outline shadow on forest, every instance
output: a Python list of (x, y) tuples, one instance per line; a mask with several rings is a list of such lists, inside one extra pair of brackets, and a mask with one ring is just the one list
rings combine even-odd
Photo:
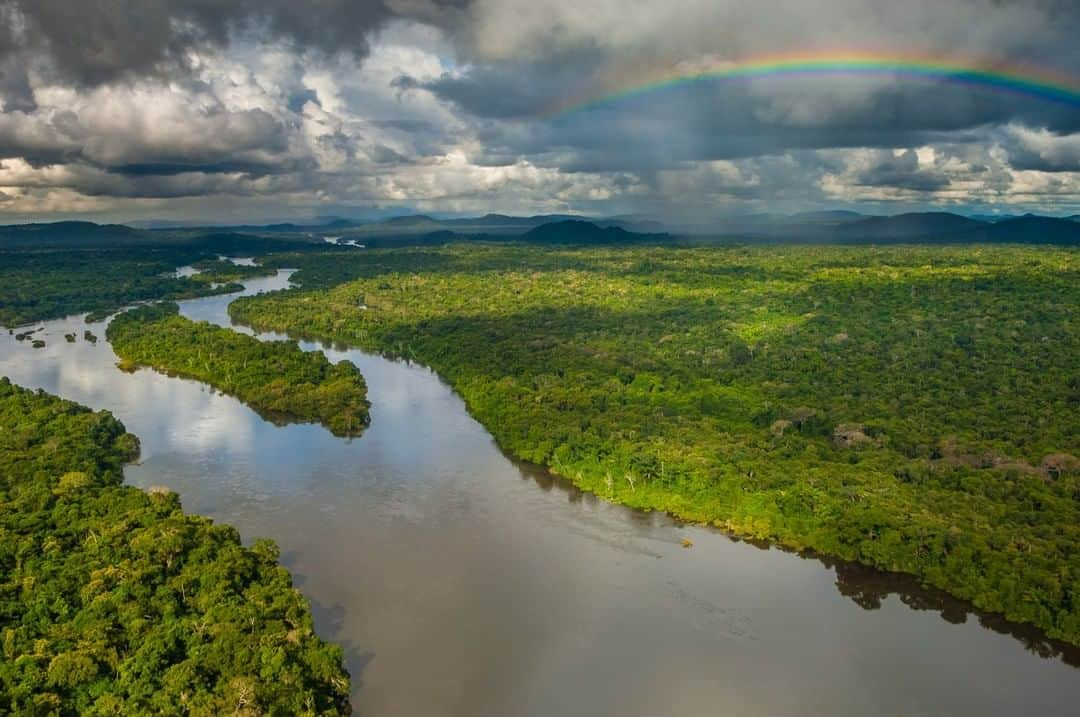
[(698, 276), (708, 280), (744, 279), (749, 281), (796, 280), (801, 276), (799, 270), (780, 267), (764, 268), (747, 263), (726, 265), (695, 264), (694, 273), (689, 275), (676, 261), (691, 249), (663, 246), (663, 257), (645, 258), (640, 255), (624, 256), (609, 247), (601, 247), (599, 257), (585, 254), (588, 247), (569, 247), (551, 248), (541, 251), (532, 246), (502, 246), (482, 245), (480, 255), (469, 255), (436, 249), (290, 254), (269, 257), (270, 264), (279, 268), (297, 268), (296, 283), (306, 290), (331, 288), (355, 280), (370, 279), (389, 274), (458, 274), (481, 275), (508, 272), (537, 273), (576, 271), (600, 274), (616, 278), (641, 279), (647, 283), (658, 282), (696, 287), (705, 284)]
[[(751, 244), (727, 246), (723, 248), (670, 245), (596, 246), (546, 246), (478, 241), (467, 246), (459, 244), (391, 249), (328, 250), (268, 256), (270, 266), (300, 268), (296, 281), (306, 289), (325, 289), (358, 279), (368, 279), (387, 274), (485, 274), (507, 272), (591, 272), (613, 277), (697, 288), (716, 282), (746, 281), (759, 283), (769, 281), (804, 282), (809, 273), (832, 269), (850, 269), (856, 272), (890, 267), (909, 270), (932, 262), (934, 269), (955, 268), (971, 265), (970, 255), (955, 256), (939, 246), (861, 247), (859, 254), (834, 256), (845, 247), (830, 246), (817, 253), (798, 246), (768, 248), (772, 253), (789, 248), (788, 261), (762, 266), (761, 246)], [(989, 264), (983, 279), (1026, 271), (1023, 267), (1010, 264)], [(898, 283), (893, 279), (878, 276), (878, 282)], [(866, 281), (871, 278), (863, 272), (859, 280)]]
[[(662, 342), (663, 335), (697, 324), (707, 315), (699, 301), (666, 301), (662, 307), (628, 309), (613, 300), (611, 307), (575, 306), (520, 311), (506, 306), (507, 312), (480, 315), (439, 317), (396, 326), (379, 339), (381, 352), (389, 357), (413, 360), (435, 369), (450, 386), (511, 375), (525, 381), (543, 372), (558, 374), (581, 367), (583, 359), (600, 372), (662, 372), (673, 377), (693, 377), (699, 370), (686, 366), (681, 356), (635, 354), (630, 358), (619, 355), (584, 354), (591, 336), (601, 331), (629, 337), (640, 346)], [(922, 585), (917, 578), (804, 552), (800, 557), (815, 560), (835, 571), (837, 591), (865, 610), (877, 610), (892, 595), (913, 610), (932, 610), (948, 623), (961, 624), (973, 616), (983, 628), (1014, 638), (1032, 653), (1046, 659), (1060, 658), (1065, 664), (1080, 668), (1080, 647), (1050, 639), (1040, 629), (976, 610), (970, 603)], [(980, 291), (994, 288), (960, 277), (948, 276), (902, 281), (876, 277), (860, 283), (859, 291), (833, 297), (821, 312), (837, 311), (835, 319), (858, 314), (866, 304), (885, 300), (894, 316), (900, 310), (890, 304), (910, 297), (913, 303), (942, 309), (942, 296), (957, 302), (951, 308), (980, 303)], [(473, 273), (511, 268), (486, 258), (463, 265), (466, 257), (411, 253), (396, 267), (388, 269), (386, 262), (370, 263), (360, 279), (388, 271), (466, 271)], [(822, 316), (769, 338), (776, 350), (812, 344), (833, 352), (832, 344), (822, 342), (836, 327), (821, 324)], [(544, 490), (563, 490), (570, 501), (598, 499), (543, 469), (527, 468), (522, 473)], [(944, 365), (929, 343), (912, 345), (917, 353), (946, 374), (960, 369), (977, 355), (967, 346), (945, 346), (955, 356), (952, 364)], [(1025, 275), (1002, 276), (1002, 292), (1022, 296), (1034, 279)], [(808, 295), (798, 292), (774, 306), (778, 310), (803, 310)], [(722, 330), (723, 316), (709, 319), (718, 322), (711, 341), (720, 346), (734, 341), (734, 335)], [(729, 378), (748, 378), (748, 372), (738, 363), (728, 366)], [(657, 513), (630, 511), (646, 520), (675, 520)], [(1022, 316), (1030, 306), (1021, 301), (1014, 309)], [(357, 278), (355, 265), (344, 270)], [(1037, 302), (1043, 294), (1035, 293), (1030, 301)], [(552, 266), (539, 266), (536, 271), (550, 270)]]

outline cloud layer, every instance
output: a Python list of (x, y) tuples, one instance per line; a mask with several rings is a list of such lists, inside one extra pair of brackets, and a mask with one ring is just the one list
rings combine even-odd
[(984, 67), (1027, 73), (1041, 71), (1080, 84), (1080, 6), (1071, 0), (913, 0), (903, 3), (856, 0), (774, 0), (752, 4), (730, 0), (694, 0), (668, 5), (638, 0), (470, 0), (290, 1), (284, 0), (0, 0), (0, 211), (9, 220), (70, 214), (124, 219), (154, 217), (235, 221), (384, 211), (645, 213), (663, 217), (704, 218), (730, 212), (845, 206), (885, 211), (933, 207), (994, 211), (1080, 212), (1080, 108), (957, 84), (884, 75), (768, 78), (694, 83), (604, 102), (586, 102), (658, 78), (773, 54), (848, 50), (952, 57)]

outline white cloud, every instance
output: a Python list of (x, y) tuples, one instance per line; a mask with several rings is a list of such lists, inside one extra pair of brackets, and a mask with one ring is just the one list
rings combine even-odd
[(1052, 171), (1080, 172), (1080, 132), (1069, 134), (1057, 134), (1045, 129), (1034, 129), (1018, 125), (1007, 126), (1004, 132), (1007, 151), (1014, 162), (1021, 166)]
[[(324, 213), (328, 208), (386, 206), (453, 212), (637, 211), (751, 209), (833, 203), (895, 202), (913, 206), (998, 203), (1058, 211), (1080, 208), (1080, 126), (1064, 108), (886, 78), (794, 79), (695, 88), (581, 116), (553, 119), (537, 111), (560, 99), (643, 81), (681, 66), (684, 71), (766, 53), (860, 46), (955, 54), (992, 60), (1052, 58), (1066, 68), (1075, 66), (1080, 51), (1067, 42), (1068, 4), (1053, 0), (1025, 3), (990, 0), (917, 0), (905, 4), (851, 0), (778, 0), (757, 4), (720, 0), (694, 0), (673, 4), (619, 0), (528, 2), (524, 0), (478, 0), (461, 13), (424, 0), (394, 0), (397, 17), (439, 19), (435, 24), (380, 16), (364, 58), (299, 41), (296, 33), (233, 36), (230, 42), (184, 46), (184, 73), (143, 73), (111, 81), (76, 84), (32, 64), (19, 108), (0, 113), (0, 211), (7, 220), (62, 212), (125, 218), (152, 216), (239, 220)], [(337, 28), (335, 49), (348, 38)]]

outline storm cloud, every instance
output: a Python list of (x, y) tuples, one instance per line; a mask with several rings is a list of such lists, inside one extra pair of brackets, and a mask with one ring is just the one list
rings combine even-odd
[(67, 212), (124, 218), (221, 206), (227, 197), (238, 221), (259, 218), (272, 206), (279, 216), (384, 210), (695, 214), (848, 206), (856, 208), (997, 208), (1068, 213), (1080, 211), (1080, 110), (1075, 103), (989, 87), (893, 74), (787, 76), (695, 81), (626, 94), (639, 86), (778, 54), (808, 55), (842, 51), (938, 58), (1076, 87), (1080, 84), (1080, 6), (1072, 0), (773, 0), (753, 4), (731, 0), (687, 0), (677, 5), (631, 0), (370, 0), (84, 0), (0, 0), (0, 212), (11, 219)]
[(362, 57), (368, 53), (368, 34), (394, 18), (410, 18), (434, 23), (451, 22), (455, 12), (463, 11), (468, 0), (320, 0), (311, 3), (285, 0), (45, 0), (6, 0), (0, 7), (7, 30), (0, 36), (0, 52), (40, 52), (64, 78), (88, 86), (128, 77), (181, 70), (189, 66), (189, 52), (209, 46), (221, 47), (238, 34), (251, 33), (288, 40), (301, 48), (314, 48), (331, 53), (343, 51)]

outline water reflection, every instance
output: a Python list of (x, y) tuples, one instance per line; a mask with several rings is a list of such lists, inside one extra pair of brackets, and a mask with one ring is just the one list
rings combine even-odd
[[(612, 506), (543, 471), (509, 461), (437, 376), (423, 367), (338, 348), (325, 350), (332, 360), (350, 359), (366, 374), (372, 403), (372, 426), (359, 440), (340, 440), (317, 425), (274, 426), (235, 400), (198, 384), (145, 370), (123, 375), (108, 344), (82, 341), (83, 321), (76, 318), (44, 323), (45, 349), (0, 336), (0, 375), (113, 412), (143, 439), (143, 460), (125, 473), (134, 485), (166, 484), (181, 494), (187, 509), (235, 524), (245, 538), (272, 536), (309, 600), (320, 632), (344, 645), (356, 688), (353, 703), (361, 715), (380, 715), (935, 714), (1069, 714), (1080, 697), (1075, 652), (992, 618), (967, 619), (969, 607), (904, 579), (854, 566), (752, 546), (666, 516)], [(226, 324), (228, 296), (182, 302), (184, 315)], [(247, 292), (284, 288), (289, 272), (249, 282)], [(69, 345), (62, 335), (74, 331), (80, 339)], [(695, 548), (681, 548), (682, 537), (692, 538)]]
[[(1044, 632), (1032, 626), (1008, 621), (1000, 615), (978, 611), (968, 602), (956, 598), (940, 590), (922, 585), (916, 577), (907, 574), (882, 571), (865, 565), (845, 561), (808, 551), (797, 555), (801, 558), (818, 562), (835, 573), (835, 585), (838, 592), (864, 610), (880, 610), (894, 596), (904, 605), (913, 610), (936, 612), (944, 622), (962, 626), (972, 617), (982, 627), (1017, 640), (1030, 652), (1044, 659), (1059, 659), (1071, 666), (1080, 668), (1080, 647), (1048, 638)], [(575, 503), (583, 499), (599, 500), (596, 496), (583, 492), (569, 481), (548, 471), (541, 466), (516, 461), (523, 479), (532, 481), (544, 491), (557, 490), (566, 494), (568, 502)], [(664, 513), (637, 511), (629, 511), (630, 518), (653, 527), (680, 527), (686, 525)], [(783, 551), (765, 542), (727, 536), (729, 540), (765, 551)]]
[(1046, 659), (1060, 658), (1068, 665), (1080, 668), (1080, 647), (1049, 639), (1043, 632), (1032, 626), (1009, 622), (999, 615), (975, 611), (969, 603), (955, 598), (939, 590), (924, 587), (911, 575), (882, 572), (866, 566), (834, 560), (823, 556), (814, 558), (836, 571), (836, 585), (839, 592), (866, 610), (880, 610), (888, 598), (895, 596), (905, 605), (914, 610), (935, 612), (946, 622), (960, 626), (973, 616), (982, 627), (1015, 638), (1030, 652)]

